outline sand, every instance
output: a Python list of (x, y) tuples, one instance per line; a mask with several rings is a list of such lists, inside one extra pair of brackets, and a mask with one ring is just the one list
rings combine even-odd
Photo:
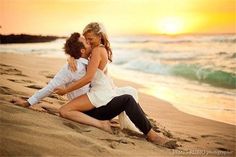
[[(210, 120), (198, 117), (179, 111), (167, 102), (139, 92), (140, 104), (154, 125), (156, 131), (178, 141), (179, 147), (175, 149), (170, 149), (155, 145), (146, 141), (144, 136), (117, 129), (115, 134), (110, 134), (96, 128), (71, 121), (45, 112), (41, 112), (13, 105), (10, 101), (15, 97), (21, 97), (25, 98), (30, 96), (36, 91), (46, 85), (47, 83), (62, 66), (66, 62), (64, 59), (46, 58), (30, 55), (0, 54), (0, 71), (1, 75), (0, 82), (0, 91), (1, 105), (0, 124), (1, 128), (0, 139), (1, 144), (0, 151), (0, 156), (79, 156), (83, 157), (92, 156), (102, 157), (123, 156), (133, 157), (150, 156), (223, 156), (235, 156), (236, 146), (236, 126), (220, 122)], [(59, 107), (67, 102), (67, 98), (53, 95), (40, 102), (35, 108), (42, 109), (41, 106), (46, 105), (55, 107)], [(132, 86), (139, 90), (142, 86), (131, 82), (118, 80), (114, 78), (114, 81), (117, 86)]]

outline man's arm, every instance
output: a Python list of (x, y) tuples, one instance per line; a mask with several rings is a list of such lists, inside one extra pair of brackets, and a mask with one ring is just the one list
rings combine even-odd
[(66, 64), (54, 77), (48, 84), (47, 86), (43, 88), (38, 91), (26, 101), (31, 105), (37, 104), (39, 101), (53, 93), (54, 89), (59, 86), (62, 86), (72, 81), (72, 75), (70, 71), (68, 69)]
[(85, 75), (80, 79), (74, 82), (65, 88), (57, 88), (54, 92), (60, 95), (63, 95), (78, 89), (82, 87), (91, 82), (95, 74), (101, 60), (101, 53), (105, 53), (105, 50), (100, 48), (94, 48), (92, 52), (90, 60), (88, 64), (87, 69), (86, 75)]

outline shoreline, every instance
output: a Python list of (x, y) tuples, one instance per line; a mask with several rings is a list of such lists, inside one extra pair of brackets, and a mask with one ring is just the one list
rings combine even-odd
[[(135, 72), (112, 65), (108, 68), (110, 68), (111, 76), (117, 79), (129, 82), (131, 80), (138, 85), (140, 85), (139, 90), (140, 93), (149, 95), (162, 100), (169, 102), (173, 107), (182, 112), (195, 116), (206, 119), (224, 123), (229, 124), (236, 126), (236, 120), (234, 119), (235, 113), (234, 109), (236, 105), (233, 105), (233, 94), (229, 97), (226, 95), (218, 95), (214, 93), (200, 93), (199, 91), (203, 90), (204, 91), (206, 87), (200, 86), (196, 83), (189, 84), (185, 79), (181, 78), (174, 78), (171, 76), (162, 76), (160, 75), (156, 76), (153, 74), (144, 73), (135, 71)], [(209, 86), (209, 91), (221, 92), (219, 91), (221, 90), (214, 87)], [(151, 81), (147, 81), (143, 76), (147, 78), (150, 77)], [(185, 89), (188, 88), (193, 89), (189, 91)], [(159, 78), (153, 81), (152, 78)], [(189, 103), (194, 102), (194, 105)], [(216, 101), (218, 104), (214, 105)], [(204, 100), (198, 100), (202, 98)], [(126, 76), (125, 78), (121, 76)], [(193, 90), (196, 89), (196, 91)]]
[[(181, 151), (188, 151), (204, 150), (209, 152), (217, 151), (223, 153), (231, 152), (229, 156), (234, 155), (236, 150), (235, 151), (236, 135), (235, 136), (236, 126), (199, 117), (194, 116), (177, 110), (172, 104), (157, 98), (139, 92), (139, 96), (140, 104), (148, 116), (155, 120), (157, 124), (160, 128), (164, 128), (169, 131), (174, 138), (183, 146), (180, 147)], [(36, 55), (0, 54), (1, 68), (1, 103), (6, 105), (3, 110), (4, 112), (10, 109), (9, 99), (13, 96), (25, 94), (25, 96), (31, 95), (37, 90), (34, 88), (29, 88), (29, 85), (45, 86), (52, 76), (54, 74), (67, 62), (63, 59), (37, 57)], [(141, 154), (144, 156), (145, 152), (155, 155), (160, 154), (165, 154), (162, 156), (171, 156), (175, 155), (169, 150), (159, 148), (157, 149), (149, 143), (144, 140), (135, 141), (135, 145), (131, 145), (125, 146), (119, 145), (114, 152), (105, 147), (105, 153), (100, 151), (99, 156), (108, 155), (107, 151), (112, 152), (112, 156), (119, 156), (119, 151), (126, 156), (131, 156)], [(131, 82), (115, 79), (114, 82), (117, 86), (132, 86), (137, 89), (142, 88), (141, 85)], [(92, 131), (90, 133), (86, 133), (86, 137), (97, 137), (93, 134), (99, 133), (102, 136), (106, 136), (106, 133), (102, 133), (95, 128), (89, 127)], [(56, 127), (62, 127), (64, 126), (58, 123), (62, 120), (58, 117), (55, 119), (49, 115), (45, 117), (48, 117), (52, 123), (57, 123), (55, 124), (50, 124)], [(27, 114), (35, 120), (37, 116), (29, 115), (36, 112), (13, 106), (14, 110), (25, 110), (21, 115)], [(63, 103), (63, 101), (46, 98), (47, 103), (51, 103), (54, 105)], [(26, 118), (21, 120), (22, 125), (31, 125), (26, 123)], [(11, 148), (15, 153), (19, 146), (14, 142), (15, 149)], [(89, 151), (84, 150), (85, 155), (89, 155)], [(10, 131), (5, 127), (3, 126), (3, 131)], [(12, 141), (8, 139), (6, 143), (12, 144)], [(19, 134), (12, 137), (13, 138), (18, 139)], [(58, 142), (63, 145), (68, 142), (64, 141), (62, 143)], [(10, 148), (6, 146), (5, 149), (9, 151)], [(180, 153), (178, 153), (176, 152), (177, 155), (184, 155)], [(1, 118), (9, 119), (6, 117), (2, 116)], [(137, 148), (142, 148), (146, 150), (140, 150)], [(9, 125), (15, 123), (12, 122), (7, 124)], [(42, 127), (41, 122), (38, 127)], [(42, 119), (45, 114), (40, 116)], [(31, 141), (26, 141), (22, 140), (26, 143)], [(82, 137), (78, 137), (78, 141)], [(34, 145), (37, 141), (33, 141)], [(3, 139), (3, 134), (0, 138)], [(102, 144), (102, 141), (97, 140)], [(46, 155), (47, 151), (43, 153)], [(53, 138), (49, 137), (47, 138), (51, 139)]]

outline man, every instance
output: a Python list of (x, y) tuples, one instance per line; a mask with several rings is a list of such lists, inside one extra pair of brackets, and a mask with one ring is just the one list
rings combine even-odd
[[(47, 85), (47, 86), (38, 91), (26, 101), (25, 101), (18, 99), (15, 100), (15, 104), (19, 104), (21, 106), (27, 107), (32, 106), (38, 103), (39, 101), (53, 93), (55, 88), (61, 86), (67, 86), (71, 83), (81, 78), (85, 75), (86, 71), (86, 67), (88, 63), (88, 58), (90, 55), (91, 49), (89, 45), (88, 45), (83, 37), (81, 37), (79, 33), (73, 33), (67, 40), (64, 47), (65, 51), (65, 53), (71, 57), (75, 58), (77, 71), (73, 72), (69, 69), (71, 67), (67, 64), (65, 64), (61, 69)], [(90, 89), (88, 84), (81, 88), (71, 92), (67, 94), (68, 99), (71, 100), (75, 98), (80, 95), (87, 93)]]

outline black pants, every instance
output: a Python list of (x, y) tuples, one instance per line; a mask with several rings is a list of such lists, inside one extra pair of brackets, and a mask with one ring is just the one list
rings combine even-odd
[(125, 111), (127, 115), (130, 119), (140, 131), (142, 131), (145, 135), (150, 131), (151, 127), (151, 125), (149, 121), (145, 115), (143, 111), (138, 103), (136, 103), (135, 99), (130, 95), (124, 94), (126, 95), (123, 95), (113, 98), (107, 105), (99, 107), (100, 108), (95, 108), (89, 111), (83, 112), (86, 114), (97, 119), (102, 120), (109, 120), (115, 117), (121, 113), (121, 112)]

